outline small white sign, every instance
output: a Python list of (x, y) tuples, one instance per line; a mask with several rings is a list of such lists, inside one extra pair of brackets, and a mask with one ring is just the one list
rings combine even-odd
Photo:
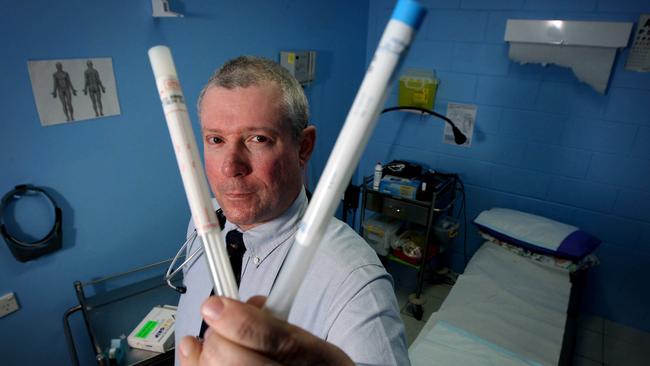
[[(473, 132), (477, 111), (477, 106), (475, 105), (452, 103), (448, 103), (447, 112), (447, 116), (467, 138), (466, 142), (459, 146), (469, 147), (471, 144)], [(454, 138), (452, 127), (446, 122), (443, 137), (443, 141), (444, 143), (456, 145)]]
[(625, 68), (627, 70), (641, 72), (650, 72), (650, 14), (641, 14), (635, 32), (633, 44), (629, 52), (629, 54)]

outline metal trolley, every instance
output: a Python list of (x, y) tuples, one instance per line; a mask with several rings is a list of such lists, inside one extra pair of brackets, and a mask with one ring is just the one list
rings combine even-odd
[(427, 201), (414, 200), (381, 192), (372, 188), (372, 176), (365, 176), (361, 188), (361, 194), (362, 200), (360, 218), (361, 224), (358, 232), (363, 236), (366, 210), (377, 212), (395, 218), (420, 225), (425, 228), (425, 244), (422, 257), (419, 263), (415, 265), (405, 262), (390, 254), (385, 259), (410, 266), (418, 270), (416, 292), (409, 295), (409, 308), (416, 319), (421, 320), (423, 315), (423, 305), (425, 301), (421, 298), (427, 262), (430, 252), (430, 246), (435, 243), (432, 229), (437, 219), (443, 214), (449, 214), (453, 211), (456, 200), (457, 182), (452, 175), (445, 175), (440, 177), (440, 181), (434, 188), (431, 199)]
[[(177, 305), (179, 298), (179, 294), (168, 286), (164, 279), (164, 270), (172, 259), (168, 259), (131, 270), (83, 283), (79, 281), (74, 281), (74, 288), (79, 304), (67, 310), (63, 317), (63, 324), (69, 351), (73, 365), (79, 365), (79, 361), (73, 335), (70, 326), (70, 316), (80, 311), (98, 364), (103, 366), (115, 364), (106, 356), (106, 351), (110, 345), (111, 339), (116, 339), (123, 335), (128, 335), (148, 313), (155, 305)], [(159, 353), (137, 349), (133, 349), (125, 344), (123, 365), (174, 365), (174, 349), (170, 350), (165, 353)], [(96, 294), (87, 297), (86, 292), (92, 288)], [(104, 291), (100, 290), (119, 284), (116, 288)]]

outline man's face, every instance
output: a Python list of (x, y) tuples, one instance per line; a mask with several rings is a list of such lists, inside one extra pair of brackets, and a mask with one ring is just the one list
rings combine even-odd
[(299, 142), (292, 138), (289, 123), (280, 119), (281, 93), (275, 84), (268, 83), (260, 85), (229, 90), (221, 87), (211, 87), (205, 93), (200, 109), (206, 171), (213, 192), (228, 219), (245, 230), (275, 218), (284, 212), (291, 204), (301, 189), (302, 181), (302, 169), (310, 156), (315, 136), (313, 127), (307, 128)]

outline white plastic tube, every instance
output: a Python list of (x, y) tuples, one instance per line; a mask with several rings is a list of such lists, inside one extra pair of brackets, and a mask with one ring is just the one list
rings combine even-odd
[(156, 46), (147, 51), (152, 67), (169, 131), (195, 227), (203, 242), (203, 248), (213, 282), (215, 294), (232, 298), (238, 300), (238, 291), (230, 262), (227, 255), (225, 244), (222, 238), (218, 220), (212, 205), (210, 191), (199, 155), (194, 134), (191, 125), (184, 98), (170, 50), (165, 46)]
[(266, 303), (266, 307), (276, 316), (282, 319), (287, 319), (295, 296), (299, 289), (321, 240), (338, 204), (339, 200), (357, 165), (361, 155), (375, 126), (378, 115), (384, 103), (390, 81), (403, 53), (410, 44), (425, 12), (422, 6), (411, 0), (400, 0), (397, 5), (383, 35), (330, 156), (298, 230), (294, 244), (283, 267), (280, 272), (276, 283)]

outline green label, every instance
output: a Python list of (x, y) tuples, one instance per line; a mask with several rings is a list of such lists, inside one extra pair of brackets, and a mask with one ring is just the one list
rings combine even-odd
[(148, 321), (139, 331), (136, 335), (137, 338), (146, 338), (157, 325), (159, 323), (155, 321)]

